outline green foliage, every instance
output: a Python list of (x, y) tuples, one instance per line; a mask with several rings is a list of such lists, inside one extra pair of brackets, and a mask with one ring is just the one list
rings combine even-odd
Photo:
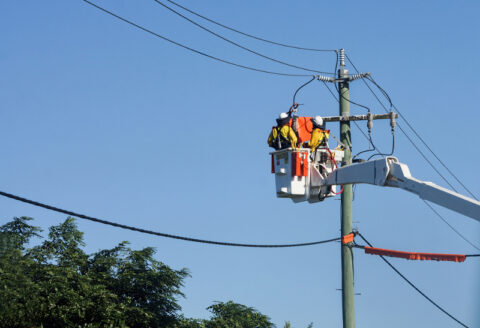
[(153, 258), (155, 252), (151, 247), (140, 250), (131, 250), (124, 241), (111, 250), (103, 250), (88, 256), (80, 247), (83, 246), (83, 233), (79, 231), (73, 219), (69, 218), (62, 224), (50, 228), (48, 238), (39, 245), (31, 248), (26, 247), (32, 237), (38, 236), (39, 229), (28, 224), (31, 218), (18, 218), (0, 227), (0, 307), (1, 327), (170, 327), (176, 322), (178, 309), (177, 298), (183, 296), (180, 290), (183, 280), (189, 273), (184, 269), (176, 271)]
[(173, 328), (206, 328), (206, 324), (207, 320), (198, 319), (184, 318), (182, 315), (173, 326)]
[(235, 303), (231, 301), (225, 302), (227, 303), (219, 302), (212, 305), (207, 308), (213, 315), (211, 319), (206, 324), (206, 328), (216, 328), (220, 327), (225, 328), (270, 328), (274, 327), (267, 316), (262, 314), (253, 308), (240, 304)]
[[(163, 263), (154, 259), (155, 251), (149, 247), (139, 250), (130, 249), (127, 242), (123, 242), (111, 249), (105, 249), (89, 255), (83, 251), (83, 233), (78, 230), (73, 218), (68, 218), (62, 223), (49, 229), (48, 237), (36, 246), (28, 247), (33, 237), (41, 238), (40, 229), (29, 224), (32, 219), (27, 217), (16, 218), (0, 227), (0, 328), (32, 327), (78, 327), (89, 328), (112, 327), (205, 328), (274, 328), (269, 318), (253, 308), (231, 301), (215, 303), (207, 308), (212, 314), (209, 320), (186, 318), (178, 313), (180, 309), (176, 299), (184, 296), (180, 289), (189, 272), (185, 269), (175, 271)], [(285, 328), (291, 327), (287, 321)]]
[[(284, 327), (282, 328), (292, 328), (291, 323), (288, 321), (286, 321)], [(311, 323), (306, 327), (309, 328), (313, 328), (313, 323)]]

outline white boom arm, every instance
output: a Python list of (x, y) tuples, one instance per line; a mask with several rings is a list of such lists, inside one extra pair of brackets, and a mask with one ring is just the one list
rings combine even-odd
[(369, 184), (401, 188), (416, 194), (421, 198), (480, 221), (480, 202), (432, 183), (423, 181), (413, 178), (407, 165), (401, 163), (394, 157), (386, 157), (386, 158), (367, 162), (354, 164), (336, 169), (325, 178), (318, 177), (316, 178), (312, 177), (312, 186), (318, 186), (363, 183)]

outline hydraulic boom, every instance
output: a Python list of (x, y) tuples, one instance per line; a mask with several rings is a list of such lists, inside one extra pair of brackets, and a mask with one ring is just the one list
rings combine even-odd
[(330, 173), (324, 178), (312, 175), (311, 186), (316, 187), (334, 185), (363, 183), (382, 186), (386, 186), (400, 188), (416, 194), (421, 198), (480, 221), (480, 202), (432, 183), (419, 180), (412, 176), (407, 165), (399, 162), (397, 158), (393, 157), (387, 157), (385, 158), (351, 165), (339, 168)]

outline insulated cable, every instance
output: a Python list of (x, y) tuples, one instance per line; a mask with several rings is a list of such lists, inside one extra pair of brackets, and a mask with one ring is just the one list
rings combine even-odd
[(296, 103), (296, 96), (299, 91), (304, 87), (316, 79), (316, 76), (313, 76), (311, 80), (308, 81), (299, 87), (295, 92), (293, 96), (293, 105), (297, 104)]
[[(365, 134), (365, 133), (360, 127), (356, 121), (353, 121), (354, 124), (362, 134), (367, 141), (374, 147), (374, 149), (365, 151), (363, 152), (377, 150), (379, 151), (377, 147), (373, 144), (373, 140)], [(339, 99), (337, 97), (325, 81), (322, 81), (324, 85), (328, 90), (337, 103), (339, 103)], [(352, 157), (353, 158), (354, 158), (360, 154), (360, 153)]]
[[(393, 127), (392, 130), (392, 148), (390, 153), (388, 154), (379, 151), (375, 145), (374, 144), (371, 136), (371, 132), (369, 130), (369, 140), (370, 144), (374, 147), (371, 150), (369, 144), (369, 149), (362, 151), (358, 153), (354, 156), (352, 157), (354, 158), (358, 157), (360, 154), (372, 151), (377, 150), (377, 153), (370, 156), (367, 160), (369, 160), (374, 157), (377, 156), (384, 156), (382, 157), (394, 155), (393, 154), (395, 149), (395, 137)], [(370, 108), (364, 105), (355, 102), (344, 96), (345, 91), (341, 93), (340, 92), (336, 84), (335, 83), (335, 88), (339, 94), (341, 98), (354, 105), (367, 109), (369, 115), (371, 111)], [(385, 96), (389, 99), (390, 99), (386, 93)]]
[[(432, 304), (445, 314), (462, 326), (466, 328), (468, 328), (468, 326), (463, 323), (448, 312), (439, 305), (429, 297), (416, 286), (409, 280), (392, 264), (382, 255), (379, 255), (382, 259), (388, 265), (403, 279), (421, 295), (426, 299)], [(373, 247), (373, 245), (369, 242), (366, 239), (359, 231), (358, 234), (366, 244), (367, 244), (371, 247)]]
[(325, 240), (312, 242), (288, 244), (250, 244), (240, 243), (224, 242), (200, 239), (168, 234), (135, 227), (101, 219), (85, 215), (62, 209), (8, 193), (0, 191), (0, 195), (12, 199), (49, 210), (65, 214), (94, 222), (112, 226), (119, 228), (157, 236), (181, 240), (206, 244), (210, 244), (224, 246), (259, 248), (280, 248), (297, 247), (317, 245), (341, 240), (341, 237)]
[(407, 125), (410, 129), (417, 137), (430, 152), (438, 161), (448, 172), (474, 199), (478, 200), (476, 197), (465, 184), (463, 184), (461, 180), (454, 174), (431, 148), (428, 144), (419, 134), (413, 127), (407, 119), (403, 114), (392, 102), (387, 92), (370, 76), (366, 78), (377, 87), (388, 100), (391, 108), (393, 107), (397, 111), (401, 118), (405, 121)]
[(235, 46), (261, 57), (280, 64), (294, 68), (317, 73), (330, 74), (332, 75), (336, 73), (319, 71), (299, 66), (291, 64), (285, 62), (262, 54), (256, 51), (252, 50), (233, 41), (215, 32), (192, 20), (168, 6), (158, 0), (154, 0), (157, 4), (162, 6), (168, 10), (198, 27), (211, 34)]
[(424, 145), (433, 155), (439, 162), (449, 173), (475, 200), (479, 200), (478, 199), (468, 187), (453, 173), (431, 148), (418, 133), (413, 127), (402, 113), (398, 109), (394, 104), (393, 107), (399, 114), (401, 118), (405, 121), (407, 125), (414, 133), (420, 140)]
[(393, 129), (392, 131), (392, 145), (391, 152), (388, 154), (383, 153), (379, 152), (370, 156), (367, 160), (369, 160), (374, 157), (377, 156), (381, 156), (385, 157), (388, 156), (392, 156), (395, 150), (395, 135)]
[[(405, 131), (401, 126), (399, 123), (398, 126), (401, 131), (408, 140), (412, 145), (420, 154), (425, 160), (436, 172), (455, 192), (456, 190), (455, 188), (445, 177), (434, 165), (426, 156)], [(384, 108), (385, 112), (389, 112), (385, 106), (375, 93), (364, 79), (362, 79), (362, 80), (367, 87), (377, 100), (383, 108)], [(359, 75), (359, 71), (351, 60), (347, 54), (345, 56), (349, 62)], [(397, 108), (392, 104), (393, 108), (395, 108), (397, 112), (401, 115)]]
[[(424, 159), (435, 171), (447, 184), (452, 190), (457, 191), (456, 189), (435, 166), (418, 147), (400, 125), (397, 123), (398, 127), (411, 144), (418, 152)], [(436, 211), (432, 211), (440, 218), (457, 234), (463, 239), (467, 241), (472, 246), (472, 242), (468, 241), (466, 237), (461, 234), (458, 230), (454, 229), (451, 225), (447, 223), (445, 219), (439, 215)], [(378, 97), (367, 82), (363, 78), (362, 80), (367, 87), (386, 112), (388, 111), (384, 104)], [(346, 53), (346, 58), (358, 74), (360, 74), (360, 72)], [(401, 115), (401, 114), (392, 102), (388, 94), (385, 95), (387, 99), (390, 103), (393, 108)], [(471, 196), (476, 199), (474, 195), (470, 192)], [(382, 88), (383, 92), (386, 93)], [(461, 182), (459, 183), (463, 186)], [(432, 210), (434, 208), (430, 207)], [(474, 246), (476, 249), (478, 247)], [(410, 128), (413, 130), (413, 127)], [(451, 172), (450, 170), (447, 171)], [(468, 189), (465, 190), (469, 191)]]
[(291, 45), (281, 43), (272, 41), (255, 36), (238, 30), (220, 23), (216, 21), (206, 17), (173, 1), (167, 0), (167, 1), (184, 10), (194, 15), (221, 27), (242, 35), (264, 42), (279, 46), (301, 50), (319, 52), (333, 52), (337, 53), (339, 51), (332, 49), (322, 49), (308, 48)]
[(456, 229), (437, 211), (436, 211), (434, 207), (431, 206), (426, 200), (422, 199), (425, 204), (440, 218), (443, 222), (449, 226), (451, 230), (452, 230), (460, 237), (466, 242), (476, 249), (480, 251), (480, 248), (473, 243), (465, 237)]
[[(378, 155), (383, 156), (390, 156), (394, 151), (394, 146), (395, 142), (394, 135), (392, 135), (392, 150), (390, 155), (385, 154), (378, 150), (374, 143), (371, 134), (371, 130), (369, 126), (368, 131), (368, 138), (364, 133), (362, 129), (358, 125), (355, 121), (354, 122), (357, 127), (367, 139), (369, 142), (369, 148), (365, 150), (361, 151), (351, 158), (354, 159), (360, 155), (365, 153), (377, 150), (377, 154), (371, 156), (369, 159), (373, 157)], [(352, 104), (362, 108), (366, 109), (368, 114), (372, 112), (369, 107), (355, 102), (348, 98), (344, 97), (344, 92), (341, 94), (336, 84), (334, 84), (335, 89), (341, 98)], [(337, 72), (337, 70), (339, 59), (339, 53), (337, 52), (335, 67), (334, 71)], [(322, 81), (329, 90), (332, 95), (334, 95), (330, 89), (324, 81)], [(340, 101), (334, 96), (338, 103)], [(374, 148), (372, 149), (370, 148), (370, 144)], [(393, 129), (392, 132), (393, 134)]]
[(173, 44), (180, 47), (188, 50), (195, 53), (209, 58), (220, 62), (241, 68), (253, 71), (269, 74), (281, 76), (297, 77), (301, 77), (312, 76), (312, 74), (293, 74), (277, 72), (265, 70), (243, 65), (239, 64), (226, 60), (216, 57), (195, 49), (180, 43), (167, 38), (159, 34), (139, 25), (116, 14), (87, 0), (81, 0), (88, 4), (118, 19), (128, 24)]

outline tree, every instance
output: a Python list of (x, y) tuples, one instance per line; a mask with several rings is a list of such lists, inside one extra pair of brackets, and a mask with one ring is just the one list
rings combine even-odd
[[(189, 274), (186, 269), (174, 270), (163, 263), (154, 259), (155, 251), (151, 246), (140, 250), (131, 250), (125, 241), (110, 249), (105, 249), (89, 255), (83, 251), (83, 233), (79, 231), (73, 218), (68, 218), (62, 223), (49, 229), (48, 237), (36, 246), (29, 246), (32, 242), (32, 238), (41, 238), (41, 229), (29, 224), (32, 219), (27, 217), (20, 217), (0, 226), (0, 327), (82, 327), (86, 328), (107, 327), (210, 328), (274, 328), (273, 324), (267, 316), (250, 307), (230, 301), (226, 302), (217, 302), (207, 308), (211, 313), (211, 319), (198, 319), (186, 318), (178, 313), (181, 309), (177, 302), (178, 298), (184, 296), (180, 289), (183, 285), (183, 281)], [(290, 324), (286, 323), (285, 328), (289, 328)]]
[[(283, 328), (292, 328), (291, 323), (288, 321), (286, 321)], [(306, 327), (309, 328), (313, 328), (313, 323), (311, 323)]]
[(153, 248), (147, 248), (140, 250), (131, 250), (124, 241), (114, 248), (87, 255), (81, 248), (83, 244), (83, 233), (79, 231), (73, 219), (69, 218), (62, 224), (50, 228), (49, 237), (38, 246), (27, 248), (28, 243), (32, 237), (38, 236), (39, 229), (28, 224), (31, 218), (20, 217), (0, 227), (0, 273), (1, 277), (0, 294), (0, 327), (71, 327), (75, 326), (90, 327), (117, 326), (130, 327), (171, 327), (177, 320), (177, 311), (181, 310), (176, 300), (183, 295), (180, 290), (183, 285), (183, 280), (188, 274), (186, 269), (176, 271), (153, 258), (155, 252)]
[(232, 300), (227, 302), (218, 302), (212, 305), (207, 308), (213, 315), (211, 319), (206, 322), (206, 328), (216, 328), (220, 327), (225, 328), (272, 328), (275, 326), (270, 322), (270, 318), (262, 314), (253, 308), (240, 304), (234, 303)]

